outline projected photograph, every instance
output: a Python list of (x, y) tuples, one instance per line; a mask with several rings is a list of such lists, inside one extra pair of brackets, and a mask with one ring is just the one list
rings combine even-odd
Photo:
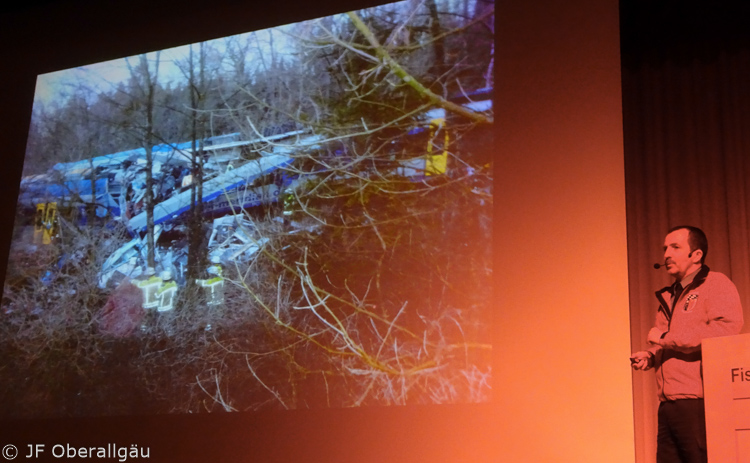
[(494, 2), (483, 0), (410, 0), (74, 68), (38, 76), (0, 313), (0, 419), (176, 413), (198, 413), (369, 406), (481, 403), (491, 400), (494, 23)]

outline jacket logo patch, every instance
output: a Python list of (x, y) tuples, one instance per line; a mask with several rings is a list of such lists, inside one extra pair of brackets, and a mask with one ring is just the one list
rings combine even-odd
[(690, 312), (693, 308), (697, 302), (698, 296), (698, 294), (689, 294), (686, 298), (684, 304), (683, 310), (686, 312)]

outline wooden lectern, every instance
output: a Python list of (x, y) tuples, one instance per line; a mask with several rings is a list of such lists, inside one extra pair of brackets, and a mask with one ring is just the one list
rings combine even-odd
[(750, 333), (734, 336), (704, 339), (702, 343), (704, 389), (707, 433), (708, 459), (709, 463), (750, 463)]

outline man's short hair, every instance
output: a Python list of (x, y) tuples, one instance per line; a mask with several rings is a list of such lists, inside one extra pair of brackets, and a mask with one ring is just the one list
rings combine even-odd
[(681, 229), (685, 229), (689, 231), (688, 242), (690, 248), (690, 252), (693, 252), (698, 249), (702, 250), (702, 255), (700, 263), (703, 264), (708, 252), (708, 244), (706, 235), (700, 228), (687, 225), (680, 225), (671, 228), (668, 232), (668, 234)]

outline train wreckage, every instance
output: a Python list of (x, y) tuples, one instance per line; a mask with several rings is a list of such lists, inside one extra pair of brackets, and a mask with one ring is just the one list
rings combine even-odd
[[(85, 208), (94, 203), (98, 219), (122, 223), (133, 238), (110, 255), (98, 275), (100, 288), (112, 287), (127, 277), (144, 290), (144, 308), (171, 310), (174, 290), (185, 283), (187, 248), (186, 243), (176, 242), (155, 246), (156, 267), (150, 268), (145, 265), (148, 248), (145, 233), (147, 229), (147, 213), (144, 203), (146, 192), (146, 166), (145, 149), (136, 149), (76, 162), (56, 164), (50, 173), (28, 177), (22, 179), (19, 207), (36, 210), (34, 241), (41, 244), (50, 244), (58, 232), (58, 213), (62, 209), (74, 210), (80, 224), (84, 226), (88, 217)], [(293, 189), (298, 176), (288, 170), (295, 156), (319, 149), (319, 136), (294, 131), (244, 142), (237, 133), (204, 139), (202, 168), (203, 176), (201, 201), (204, 217), (212, 223), (208, 245), (209, 260), (213, 264), (207, 270), (212, 276), (206, 286), (221, 286), (220, 264), (249, 257), (266, 241), (254, 235), (252, 223), (242, 212), (258, 206), (277, 202), (283, 191)], [(193, 201), (191, 166), (192, 152), (189, 142), (177, 145), (158, 145), (153, 148), (152, 166), (154, 242), (158, 243), (160, 234), (185, 227), (185, 219)], [(243, 148), (263, 141), (266, 147), (259, 156), (251, 160), (242, 155)], [(170, 286), (164, 291), (165, 281)]]
[[(144, 206), (146, 194), (146, 154), (143, 148), (120, 152), (74, 162), (56, 164), (48, 173), (22, 178), (18, 207), (35, 211), (34, 242), (40, 244), (52, 243), (58, 230), (57, 217), (62, 208), (77, 210), (77, 219), (82, 225), (92, 217), (85, 209), (95, 205), (95, 216), (103, 222), (109, 221), (124, 224), (132, 239), (112, 253), (99, 271), (99, 288), (114, 288), (126, 279), (142, 291), (142, 308), (164, 312), (174, 309), (175, 293), (186, 283), (187, 241), (159, 241), (159, 235), (183, 228), (194, 200), (195, 190), (191, 190), (193, 153), (192, 142), (177, 144), (163, 144), (152, 147), (152, 179), (155, 267), (147, 267), (147, 212)], [(234, 262), (248, 260), (259, 251), (267, 240), (257, 233), (251, 220), (245, 212), (262, 205), (276, 204), (280, 213), (274, 220), (283, 221), (285, 196), (294, 195), (294, 190), (301, 187), (300, 172), (294, 166), (295, 159), (319, 151), (325, 142), (321, 136), (300, 129), (269, 135), (256, 133), (256, 137), (245, 141), (239, 133), (216, 136), (202, 140), (202, 212), (211, 226), (207, 252), (210, 265), (206, 270), (207, 277), (195, 282), (206, 290), (208, 305), (220, 305), (223, 300), (223, 284), (222, 267)], [(434, 109), (422, 114), (422, 124), (408, 133), (426, 133), (427, 150), (400, 162), (395, 174), (403, 177), (422, 178), (426, 175), (446, 173), (449, 141), (445, 109)], [(491, 88), (476, 92), (463, 106), (476, 112), (488, 112), (492, 109)], [(250, 146), (256, 155), (247, 157)]]

